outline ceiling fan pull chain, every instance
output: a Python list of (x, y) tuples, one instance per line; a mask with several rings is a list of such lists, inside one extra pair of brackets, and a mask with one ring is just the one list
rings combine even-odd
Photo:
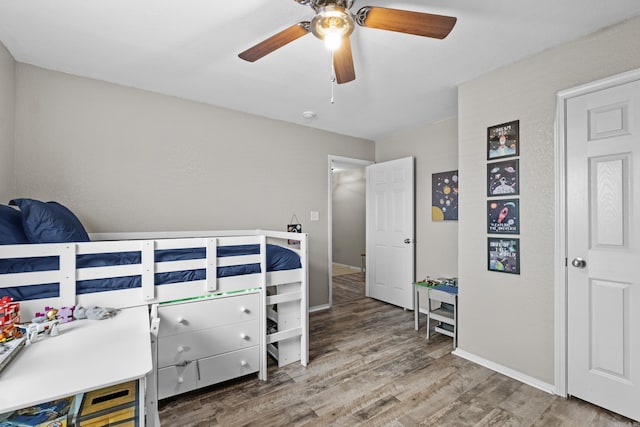
[(334, 105), (334, 88), (336, 80), (334, 62), (334, 53), (335, 52), (331, 51), (331, 80), (330, 78), (331, 84), (331, 96), (330, 103)]

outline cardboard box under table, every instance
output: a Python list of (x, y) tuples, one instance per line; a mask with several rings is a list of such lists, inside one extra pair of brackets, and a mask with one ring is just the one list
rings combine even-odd
[(106, 425), (131, 426), (137, 426), (139, 417), (138, 414), (138, 398), (137, 381), (131, 381), (129, 382), (91, 391), (84, 394), (80, 408), (76, 418), (75, 425), (81, 427), (101, 427)]

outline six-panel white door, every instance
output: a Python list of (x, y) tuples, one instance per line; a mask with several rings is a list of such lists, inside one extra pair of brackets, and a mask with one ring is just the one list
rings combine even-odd
[(636, 420), (640, 420), (640, 80), (631, 83), (569, 99), (566, 104), (567, 154), (567, 170), (568, 336), (568, 393)]
[(414, 234), (414, 158), (410, 157), (371, 165), (366, 168), (367, 190), (367, 288), (370, 297), (409, 309), (413, 309), (413, 299), (412, 284), (415, 275)]

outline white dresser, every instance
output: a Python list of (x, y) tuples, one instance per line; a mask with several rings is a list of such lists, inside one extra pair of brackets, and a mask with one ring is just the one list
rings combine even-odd
[(157, 347), (157, 363), (158, 399), (161, 399), (259, 371), (261, 351), (260, 341), (261, 337), (260, 324), (261, 315), (260, 293), (258, 291), (206, 299), (200, 299), (159, 305), (158, 311), (160, 322)]

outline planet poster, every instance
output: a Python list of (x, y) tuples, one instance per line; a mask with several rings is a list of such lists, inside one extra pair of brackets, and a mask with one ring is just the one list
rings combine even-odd
[(515, 159), (501, 162), (489, 163), (487, 165), (487, 196), (511, 196), (519, 194), (519, 159)]
[(519, 203), (519, 199), (502, 199), (500, 200), (487, 200), (487, 232), (490, 234), (520, 234)]
[(458, 187), (458, 170), (432, 174), (432, 221), (454, 221), (458, 220), (458, 196), (459, 192)]
[(491, 271), (515, 274), (520, 274), (520, 239), (516, 238), (498, 238), (488, 237), (488, 270)]
[(487, 159), (489, 160), (493, 159), (518, 156), (519, 154), (519, 120), (505, 123), (487, 128)]

